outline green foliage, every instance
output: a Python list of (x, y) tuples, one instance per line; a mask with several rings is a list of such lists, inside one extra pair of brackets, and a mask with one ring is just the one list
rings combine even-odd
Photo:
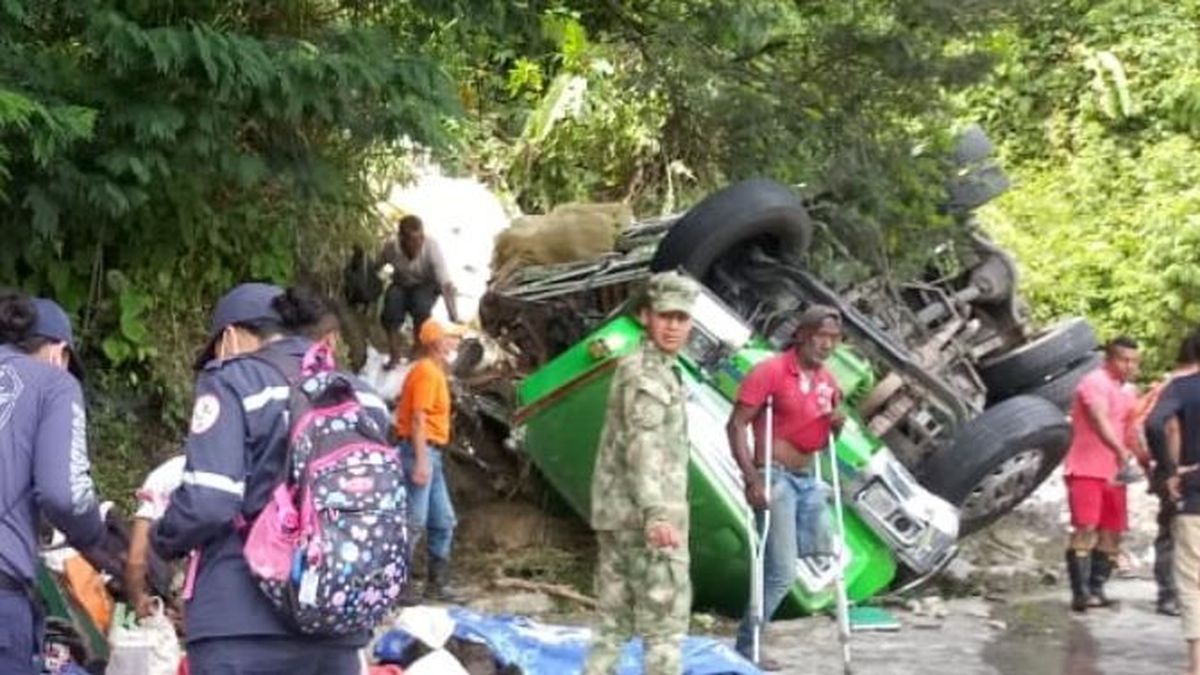
[(0, 0), (0, 232), (0, 281), (55, 296), (75, 314), (92, 372), (103, 456), (122, 467), (168, 450), (183, 413), (209, 306), (219, 293), (240, 280), (306, 278), (327, 286), (347, 247), (370, 236), (373, 192), (387, 187), (414, 146), (432, 148), (444, 162), (496, 184), (530, 212), (573, 200), (629, 200), (640, 213), (673, 211), (734, 180), (763, 174), (804, 188), (819, 222), (818, 264), (847, 251), (860, 263), (826, 270), (837, 280), (885, 272), (908, 278), (924, 268), (936, 246), (962, 234), (962, 224), (942, 213), (948, 136), (958, 121), (979, 121), (998, 142), (1017, 187), (986, 214), (993, 230), (1018, 253), (1038, 316), (1085, 312), (1107, 333), (1131, 332), (1151, 340), (1157, 365), (1184, 324), (1200, 320), (1195, 263), (1200, 98), (1200, 1), (856, 0), (849, 2), (629, 0), (321, 0), (237, 2), (206, 0)]
[(1200, 28), (1200, 2), (1173, 3), (1117, 2), (1082, 3), (1060, 2), (1040, 6), (990, 38), (999, 63), (993, 80), (965, 98), (970, 110), (996, 130), (1018, 187), (986, 215), (994, 232), (1015, 251), (1025, 273), (1024, 289), (1040, 317), (1083, 313), (1107, 336), (1126, 332), (1142, 339), (1148, 347), (1150, 372), (1167, 368), (1184, 333), (1200, 322), (1199, 223), (1200, 147), (1200, 56), (1195, 49), (1195, 36)]
[[(106, 405), (133, 388), (142, 424), (180, 421), (190, 396), (191, 362), (203, 342), (208, 310), (219, 293), (242, 280), (329, 279), (349, 246), (371, 235), (367, 214), (374, 199), (367, 178), (375, 157), (409, 141), (436, 148), (446, 143), (444, 119), (458, 108), (445, 73), (416, 47), (367, 20), (353, 21), (369, 3), (332, 1), (228, 3), (194, 0), (165, 3), (130, 0), (8, 0), (0, 5), (0, 229), (7, 244), (0, 248), (0, 281), (54, 296), (75, 314), (86, 358), (99, 373), (92, 391), (100, 409), (116, 416), (106, 428), (133, 428), (130, 408)], [(116, 448), (100, 446), (101, 459)]]
[[(946, 91), (957, 91), (986, 75), (990, 60), (973, 42), (1010, 3), (997, 0), (823, 3), (654, 0), (595, 3), (566, 0), (514, 3), (498, 0), (470, 3), (428, 0), (395, 12), (390, 21), (417, 37), (445, 62), (458, 83), (468, 115), (452, 128), (460, 139), (458, 164), (510, 191), (525, 210), (543, 210), (562, 201), (628, 199), (640, 213), (675, 210), (736, 179), (763, 175), (805, 186), (818, 198), (830, 232), (867, 258), (872, 269), (917, 268), (929, 242), (944, 236), (950, 224), (938, 214), (945, 168), (936, 158), (954, 119)], [(913, 153), (917, 144), (929, 144), (929, 153)]]

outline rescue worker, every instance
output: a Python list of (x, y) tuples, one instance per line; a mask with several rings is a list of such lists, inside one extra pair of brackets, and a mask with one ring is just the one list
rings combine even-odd
[(689, 456), (685, 406), (686, 395), (677, 356), (686, 344), (692, 328), (691, 311), (699, 288), (693, 280), (672, 271), (651, 276), (639, 316), (647, 336), (637, 351), (621, 359), (614, 374), (592, 482), (591, 523), (597, 534), (598, 552), (596, 580), (601, 625), (584, 670), (587, 675), (607, 675), (614, 672), (624, 644), (631, 636), (641, 635), (644, 642), (644, 672), (648, 675), (680, 675), (682, 671), (682, 641), (686, 635), (692, 595), (689, 574), (687, 476)]
[[(258, 283), (237, 285), (218, 302), (211, 320), (209, 341), (197, 362), (198, 374), (182, 481), (152, 533), (152, 545), (163, 558), (177, 559), (195, 550), (185, 590), (185, 621), (190, 671), (195, 675), (357, 675), (360, 671), (358, 652), (371, 636), (363, 634), (327, 639), (299, 635), (286, 624), (252, 578), (243, 554), (243, 538), (234, 524), (238, 520), (253, 521), (285, 474), (290, 389), (286, 375), (264, 360), (246, 357), (256, 352), (265, 357), (299, 364), (313, 343), (298, 333), (310, 329), (321, 317), (323, 308), (304, 292)], [(388, 412), (380, 399), (360, 393), (359, 399), (380, 428), (387, 429)]]
[[(451, 603), (461, 602), (460, 596), (449, 584), (450, 559), (456, 516), (444, 469), (444, 449), (451, 440), (452, 405), (448, 373), (457, 357), (457, 351), (464, 329), (456, 324), (444, 325), (434, 319), (428, 319), (419, 327), (420, 357), (408, 373), (396, 406), (394, 428), (406, 474), (410, 531), (410, 545), (414, 551), (422, 536), (426, 539), (427, 581), (424, 592), (425, 599)], [(410, 583), (404, 604), (416, 604), (415, 585)]]
[[(828, 446), (832, 435), (839, 431), (844, 420), (837, 411), (841, 396), (835, 377), (823, 364), (842, 339), (842, 318), (836, 308), (813, 304), (800, 315), (792, 348), (757, 365), (742, 382), (727, 428), (730, 446), (743, 477), (747, 501), (760, 517), (770, 501), (771, 525), (766, 541), (763, 576), (763, 617), (768, 622), (795, 582), (798, 556), (828, 552), (833, 547), (817, 540), (823, 532), (827, 488), (817, 480), (810, 469), (814, 457)], [(772, 485), (764, 485), (766, 433), (764, 412), (769, 398), (774, 402), (773, 420)], [(737, 633), (736, 650), (750, 660), (755, 619), (749, 606)], [(782, 665), (760, 652), (758, 667), (766, 671), (779, 671)], [(747, 443), (746, 428), (753, 425), (755, 442), (753, 454)]]
[(420, 331), (439, 296), (443, 297), (450, 322), (455, 324), (458, 320), (455, 288), (442, 252), (436, 240), (425, 236), (423, 222), (417, 216), (409, 214), (400, 219), (396, 238), (386, 244), (381, 255), (381, 265), (391, 267), (391, 282), (385, 293), (381, 322), (388, 335), (389, 357), (385, 370), (395, 367), (401, 361), (401, 328), (407, 317), (411, 317), (415, 341), (420, 345)]
[(1076, 387), (1070, 415), (1073, 431), (1071, 445), (1064, 461), (1064, 473), (1073, 530), (1065, 556), (1072, 593), (1071, 609), (1083, 613), (1090, 607), (1108, 607), (1113, 605), (1104, 592), (1104, 585), (1111, 575), (1122, 534), (1127, 528), (1126, 485), (1118, 480), (1122, 469), (1133, 461), (1133, 454), (1128, 446), (1130, 417), (1137, 400), (1137, 393), (1129, 381), (1136, 375), (1140, 359), (1137, 343), (1126, 336), (1112, 339), (1106, 348), (1104, 365), (1085, 376)]
[(83, 552), (102, 544), (106, 532), (90, 471), (86, 435), (86, 416), (80, 383), (69, 372), (81, 373), (68, 317), (58, 305), (47, 299), (32, 299), (15, 291), (0, 291), (0, 673), (7, 675), (36, 674), (35, 659), (40, 650), (42, 616), (35, 600), (35, 576), (39, 553), (38, 528), (42, 516), (65, 535), (71, 546)]

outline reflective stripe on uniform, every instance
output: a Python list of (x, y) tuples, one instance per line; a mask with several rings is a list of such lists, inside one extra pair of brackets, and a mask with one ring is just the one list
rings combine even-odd
[(183, 483), (212, 489), (230, 494), (239, 497), (243, 496), (245, 486), (243, 482), (236, 481), (224, 475), (216, 473), (199, 471), (188, 471), (183, 474)]
[(290, 395), (290, 389), (286, 386), (272, 386), (267, 387), (256, 393), (245, 397), (242, 400), (243, 407), (246, 412), (253, 412), (261, 409), (273, 401), (287, 401)]

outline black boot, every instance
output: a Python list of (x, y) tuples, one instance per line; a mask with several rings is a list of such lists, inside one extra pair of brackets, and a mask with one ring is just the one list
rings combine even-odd
[(1090, 573), (1088, 581), (1088, 590), (1091, 597), (1090, 606), (1106, 608), (1114, 606), (1116, 602), (1109, 599), (1106, 595), (1104, 589), (1105, 584), (1111, 576), (1113, 567), (1113, 561), (1110, 555), (1099, 550), (1092, 550), (1090, 562)]
[(1163, 615), (1177, 617), (1181, 615), (1178, 599), (1178, 590), (1173, 571), (1174, 550), (1173, 525), (1176, 515), (1176, 507), (1173, 501), (1161, 495), (1157, 521), (1158, 532), (1154, 542), (1155, 555), (1154, 562), (1154, 574), (1158, 589), (1157, 612)]
[(425, 529), (409, 526), (409, 539), (408, 543), (409, 549), (408, 561), (409, 571), (407, 582), (397, 603), (404, 607), (410, 607), (420, 605), (423, 601), (423, 597), (413, 570), (415, 554)]
[(1087, 612), (1089, 598), (1086, 586), (1090, 570), (1090, 559), (1086, 551), (1076, 551), (1069, 548), (1066, 552), (1065, 558), (1072, 594), (1071, 609), (1076, 612)]
[(463, 595), (449, 584), (449, 561), (428, 557), (428, 576), (424, 594), (426, 600), (448, 604), (461, 604), (465, 601)]

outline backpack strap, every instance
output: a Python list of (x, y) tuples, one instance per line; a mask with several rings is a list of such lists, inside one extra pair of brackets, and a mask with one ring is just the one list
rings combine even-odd
[(245, 356), (269, 366), (279, 374), (289, 386), (295, 386), (303, 379), (304, 373), (302, 368), (297, 364), (292, 356), (283, 354), (267, 345)]
[(310, 376), (322, 372), (328, 372), (336, 369), (336, 359), (333, 350), (326, 342), (315, 342), (306, 352), (301, 361), (301, 372), (303, 376)]
[[(245, 356), (266, 365), (282, 377), (288, 389), (288, 401), (287, 405), (288, 429), (295, 420), (297, 411), (305, 405), (302, 399), (305, 395), (298, 389), (304, 375), (293, 357), (282, 353), (267, 346)], [(289, 433), (284, 442), (285, 459), (282, 466), (282, 475), (278, 476), (275, 483), (291, 483), (295, 472), (295, 459)]]
[[(287, 409), (289, 430), (297, 422), (300, 413), (322, 403), (300, 387), (306, 379), (325, 372), (333, 372), (334, 360), (332, 350), (324, 343), (317, 342), (310, 346), (298, 363), (293, 355), (284, 353), (269, 344), (245, 356), (268, 366), (282, 377), (289, 390)], [(296, 460), (289, 433), (286, 448), (287, 455), (283, 467), (283, 474), (278, 482), (291, 482), (296, 473)], [(352, 382), (343, 376), (340, 383), (341, 387), (335, 395), (354, 398), (355, 390)]]

